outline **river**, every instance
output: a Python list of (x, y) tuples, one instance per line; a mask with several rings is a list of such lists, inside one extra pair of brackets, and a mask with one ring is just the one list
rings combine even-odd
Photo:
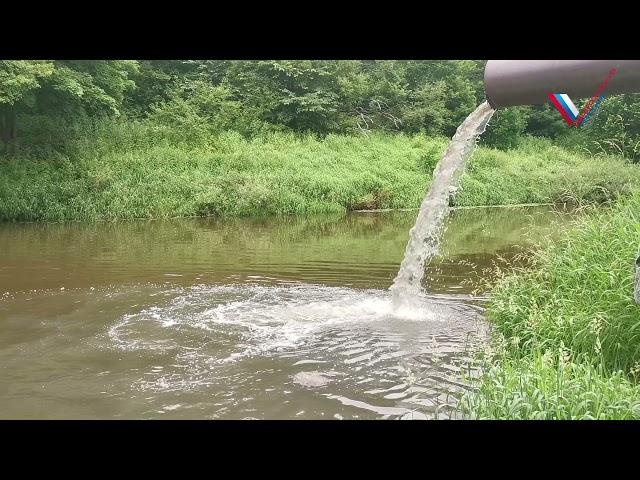
[(413, 313), (397, 319), (390, 308), (390, 286), (397, 273), (416, 211), (355, 213), (304, 218), (139, 220), (113, 223), (0, 224), (0, 418), (56, 419), (61, 418), (328, 419), (390, 419), (455, 418), (455, 397), (466, 388), (461, 375), (471, 352), (486, 339), (487, 327), (482, 318), (482, 283), (491, 278), (493, 265), (520, 262), (520, 254), (542, 239), (562, 231), (573, 215), (550, 207), (454, 209), (442, 240), (440, 253), (428, 266), (422, 283), (427, 294)]

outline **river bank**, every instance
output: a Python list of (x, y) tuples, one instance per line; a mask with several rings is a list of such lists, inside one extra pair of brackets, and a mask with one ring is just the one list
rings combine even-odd
[[(280, 133), (266, 135), (249, 140), (231, 131), (190, 145), (150, 128), (132, 125), (101, 133), (95, 138), (78, 138), (58, 152), (34, 152), (0, 159), (0, 221), (52, 221), (205, 216), (253, 216), (328, 213), (356, 210), (417, 208), (431, 179), (431, 172), (446, 147), (447, 139), (416, 136), (374, 134), (367, 136), (330, 135), (324, 138)], [(558, 148), (543, 140), (529, 139), (513, 150), (505, 151), (480, 147), (475, 151), (461, 180), (461, 188), (451, 203), (456, 206), (499, 205), (531, 203), (584, 203), (609, 201), (640, 185), (640, 168), (619, 157), (600, 157), (596, 159)]]
[(530, 268), (516, 269), (502, 278), (492, 292), (486, 312), (487, 318), (494, 328), (493, 340), (478, 362), (485, 373), (475, 381), (477, 390), (463, 397), (460, 408), (469, 418), (528, 419), (640, 419), (640, 387), (637, 382), (640, 371), (640, 351), (637, 341), (640, 324), (640, 310), (633, 298), (634, 260), (637, 254), (640, 235), (640, 191), (618, 205), (582, 219), (563, 239), (544, 250), (533, 253)]

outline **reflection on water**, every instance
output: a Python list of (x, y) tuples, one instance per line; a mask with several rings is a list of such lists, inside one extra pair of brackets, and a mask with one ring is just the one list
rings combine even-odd
[(455, 210), (443, 240), (441, 256), (429, 266), (425, 280), (427, 292), (408, 311), (392, 313), (388, 288), (396, 274), (416, 212), (370, 213), (308, 218), (144, 221), (90, 224), (2, 225), (0, 232), (0, 418), (430, 418), (449, 415), (455, 394), (462, 389), (460, 371), (469, 349), (486, 335), (478, 299), (469, 295), (498, 255), (508, 260), (541, 237), (559, 231), (569, 215), (543, 208)]

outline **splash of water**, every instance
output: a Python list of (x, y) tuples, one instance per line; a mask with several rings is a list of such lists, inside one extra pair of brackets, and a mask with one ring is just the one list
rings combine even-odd
[(438, 251), (440, 235), (443, 229), (444, 222), (449, 212), (449, 196), (455, 191), (458, 179), (463, 169), (467, 158), (475, 145), (476, 138), (483, 133), (494, 111), (487, 102), (483, 102), (477, 109), (468, 116), (458, 128), (443, 156), (434, 169), (432, 183), (422, 203), (415, 223), (410, 232), (410, 238), (398, 273), (391, 288), (394, 308), (399, 309), (411, 304), (413, 300), (421, 293), (421, 281), (424, 274), (424, 267)]

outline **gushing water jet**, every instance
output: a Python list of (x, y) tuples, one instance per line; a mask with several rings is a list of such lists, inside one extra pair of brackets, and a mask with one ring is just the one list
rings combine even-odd
[[(595, 94), (601, 95), (604, 90), (609, 94), (640, 92), (640, 60), (489, 60), (486, 65), (484, 77), (486, 100), (464, 120), (455, 133), (443, 156), (434, 169), (432, 182), (421, 205), (416, 221), (410, 232), (410, 236), (399, 271), (391, 287), (394, 309), (410, 307), (412, 300), (421, 293), (425, 266), (438, 252), (440, 236), (449, 212), (450, 196), (456, 191), (458, 179), (464, 168), (465, 163), (478, 138), (483, 132), (496, 109), (512, 106), (542, 104), (546, 103), (549, 94), (560, 93), (579, 98)], [(640, 285), (640, 273), (637, 273), (636, 285)], [(639, 295), (636, 291), (636, 301), (640, 301)], [(584, 118), (584, 111), (579, 118)]]

